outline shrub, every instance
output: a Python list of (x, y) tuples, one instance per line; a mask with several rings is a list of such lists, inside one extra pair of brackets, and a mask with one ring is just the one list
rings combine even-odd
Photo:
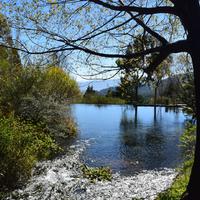
[(60, 150), (58, 146), (54, 142), (49, 135), (46, 135), (40, 128), (35, 126), (30, 123), (24, 122), (19, 119), (15, 119), (12, 115), (7, 118), (3, 117), (0, 118), (0, 155), (1, 159), (0, 166), (0, 186), (1, 190), (6, 188), (11, 189), (15, 187), (20, 183), (27, 179), (31, 174), (31, 170), (32, 168), (38, 160), (49, 158)]
[(93, 182), (97, 181), (95, 180), (102, 181), (107, 181), (105, 180), (111, 181), (112, 177), (111, 169), (107, 167), (103, 167), (97, 168), (88, 167), (85, 165), (84, 165), (81, 167), (83, 174), (84, 177), (89, 179)]
[(61, 69), (57, 67), (52, 67), (47, 69), (43, 69), (31, 67), (23, 68), (17, 73), (12, 76), (7, 69), (4, 70), (5, 74), (0, 77), (0, 108), (4, 115), (8, 115), (9, 113), (13, 112), (15, 116), (18, 116), (24, 120), (32, 121), (30, 123), (36, 124), (40, 123), (45, 130), (56, 136), (59, 135), (72, 135), (75, 133), (76, 129), (70, 114), (67, 104), (66, 106), (68, 98), (72, 98), (79, 95), (78, 87), (75, 81), (66, 73)]
[(43, 96), (38, 97), (40, 98), (29, 96), (31, 97), (28, 97), (24, 98), (18, 110), (18, 114), (16, 114), (22, 118), (22, 119), (31, 121), (34, 124), (40, 124), (43, 129), (48, 132), (52, 134), (54, 136), (67, 136), (74, 135), (76, 132), (76, 126), (71, 116), (70, 109), (68, 105), (59, 103), (57, 102), (53, 99), (49, 97)]
[(69, 74), (65, 72), (62, 68), (58, 67), (50, 67), (46, 69), (45, 69), (44, 73), (45, 77), (45, 86), (44, 90), (45, 96), (50, 96), (55, 100), (59, 102), (65, 101), (69, 99), (70, 100), (76, 97), (79, 97), (80, 95), (80, 91), (78, 85), (75, 80), (71, 78)]

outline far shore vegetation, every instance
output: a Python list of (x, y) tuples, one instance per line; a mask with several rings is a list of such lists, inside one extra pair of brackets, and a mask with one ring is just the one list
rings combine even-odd
[[(172, 80), (168, 80), (167, 86), (164, 87), (164, 90), (161, 86), (157, 92), (157, 96), (154, 95), (156, 94), (146, 95), (140, 95), (134, 96), (136, 95), (133, 87), (129, 91), (130, 95), (122, 93), (124, 92), (122, 91), (127, 92), (122, 83), (118, 86), (112, 88), (108, 88), (103, 94), (99, 91), (94, 90), (92, 85), (87, 87), (86, 91), (84, 91), (82, 95), (77, 99), (75, 99), (73, 103), (88, 104), (127, 104), (137, 106), (181, 106), (185, 105), (185, 103), (181, 97), (181, 91), (180, 86), (175, 83), (176, 80), (170, 81)], [(151, 89), (149, 85), (149, 90)]]

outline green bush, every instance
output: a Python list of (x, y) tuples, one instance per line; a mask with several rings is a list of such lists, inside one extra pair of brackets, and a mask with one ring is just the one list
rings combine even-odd
[(24, 122), (17, 119), (12, 116), (7, 117), (9, 118), (1, 117), (0, 120), (0, 156), (1, 160), (0, 165), (0, 186), (1, 190), (7, 189), (11, 189), (15, 187), (20, 183), (30, 177), (32, 168), (36, 162), (40, 160), (49, 158), (59, 151), (60, 149), (54, 142), (49, 135), (45, 134), (40, 128), (35, 126), (30, 123)]
[(76, 81), (70, 77), (71, 76), (62, 69), (62, 68), (54, 66), (55, 67), (50, 67), (44, 70), (44, 79), (45, 77), (44, 83), (45, 81), (44, 94), (46, 96), (51, 96), (55, 101), (62, 102), (68, 100), (70, 100), (70, 102), (73, 98), (80, 97), (80, 92), (79, 87)]
[(71, 112), (69, 106), (65, 104), (62, 104), (57, 102), (53, 99), (49, 97), (43, 96), (38, 97), (40, 98), (30, 96), (23, 99), (21, 103), (20, 108), (18, 108), (18, 113), (17, 115), (21, 118), (25, 120), (31, 121), (34, 124), (38, 124), (38, 123), (42, 126), (44, 130), (50, 133), (54, 136), (70, 136), (75, 135), (76, 131), (76, 125), (74, 121), (71, 116)]
[(102, 167), (96, 168), (88, 167), (85, 165), (84, 164), (81, 168), (84, 177), (89, 179), (93, 182), (97, 181), (95, 180), (102, 181), (111, 181), (112, 177), (111, 169), (107, 167)]
[(8, 115), (10, 113), (14, 113), (15, 116), (18, 116), (24, 120), (32, 121), (30, 123), (36, 124), (40, 123), (46, 131), (48, 131), (55, 136), (60, 135), (64, 136), (73, 135), (76, 131), (75, 124), (72, 119), (68, 104), (68, 100), (75, 97), (79, 95), (78, 87), (75, 81), (70, 78), (69, 74), (65, 73), (61, 68), (55, 67), (48, 68), (43, 69), (31, 67), (26, 67), (28, 68), (23, 68), (17, 73), (13, 75), (9, 74), (9, 70), (4, 69), (4, 74), (0, 76), (0, 109), (4, 115)]

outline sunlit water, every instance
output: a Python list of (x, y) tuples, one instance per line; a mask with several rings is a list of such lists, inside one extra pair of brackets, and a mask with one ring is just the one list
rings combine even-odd
[(179, 145), (179, 137), (183, 132), (186, 118), (180, 109), (171, 109), (163, 107), (158, 107), (156, 111), (156, 115), (154, 115), (154, 107), (138, 107), (136, 115), (134, 106), (118, 105), (99, 106), (91, 105), (76, 104), (71, 107), (79, 129), (79, 138), (84, 139), (89, 139), (93, 138), (91, 145), (86, 150), (83, 155), (83, 158), (86, 163), (91, 166), (110, 166), (115, 171), (120, 171), (121, 174), (128, 175), (133, 174), (141, 170), (148, 170), (161, 168), (165, 167), (170, 168), (175, 168), (181, 161), (181, 153)]

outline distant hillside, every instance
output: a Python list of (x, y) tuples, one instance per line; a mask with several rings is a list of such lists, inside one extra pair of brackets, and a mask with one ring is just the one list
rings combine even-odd
[[(140, 87), (138, 92), (139, 94), (139, 95), (148, 97), (149, 96), (153, 96), (153, 88), (149, 87), (151, 86), (146, 85), (141, 87)], [(116, 91), (116, 87), (108, 87), (110, 88), (103, 89), (98, 92), (99, 94), (105, 96), (107, 94), (108, 90), (115, 91)]]
[(108, 90), (115, 92), (117, 87), (108, 87), (110, 88), (103, 89), (97, 92), (101, 95), (104, 96), (107, 94)]
[[(115, 91), (117, 86), (119, 85), (120, 81), (119, 79), (109, 79), (111, 80), (107, 80), (89, 81), (79, 82), (80, 90), (84, 93), (88, 86), (93, 86), (93, 89), (97, 91), (98, 91), (99, 94), (104, 96), (107, 94), (108, 90)], [(161, 92), (165, 90), (168, 85), (172, 82), (176, 84), (178, 84), (178, 79), (179, 75), (176, 75), (169, 78), (163, 79), (160, 85), (158, 90)], [(140, 87), (138, 93), (139, 91), (139, 95), (147, 97), (152, 97), (154, 94), (154, 88), (152, 87), (147, 84), (145, 85)]]
[(100, 90), (106, 89), (110, 87), (115, 87), (119, 84), (120, 80), (118, 79), (108, 79), (110, 80), (105, 80), (89, 81), (82, 81), (78, 83), (81, 91), (84, 92), (85, 92), (88, 86), (93, 86), (93, 89), (97, 91), (102, 91)]
[[(173, 76), (169, 78), (164, 79), (162, 80), (158, 89), (158, 92), (162, 93), (167, 87), (171, 82), (175, 84), (179, 84), (178, 81), (178, 77), (180, 76), (176, 75), (178, 76)], [(153, 86), (151, 86), (147, 84), (146, 85), (139, 87), (138, 94), (139, 92), (139, 95), (146, 97), (152, 97), (154, 94), (154, 90)], [(103, 89), (98, 92), (99, 94), (105, 96), (107, 94), (108, 90), (115, 91), (116, 91), (116, 86), (114, 87), (110, 87)]]

